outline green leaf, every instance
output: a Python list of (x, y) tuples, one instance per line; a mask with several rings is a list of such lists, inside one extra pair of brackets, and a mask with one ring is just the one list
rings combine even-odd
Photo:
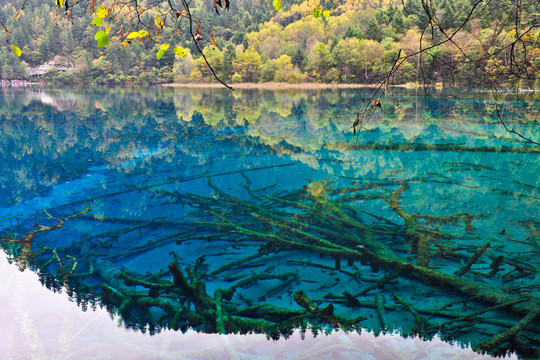
[(273, 5), (275, 9), (275, 12), (278, 12), (282, 7), (282, 5), (281, 0), (273, 0)]
[(100, 38), (98, 41), (98, 48), (107, 46), (108, 45), (110, 40), (109, 39), (105, 34), (105, 37)]
[(322, 12), (322, 10), (321, 9), (316, 7), (316, 8), (313, 9), (312, 13), (315, 18), (319, 18)]
[(95, 40), (98, 40), (103, 37), (107, 37), (106, 33), (104, 31), (100, 30), (97, 32), (96, 32), (95, 36)]
[(175, 54), (182, 58), (186, 57), (185, 56), (185, 49), (183, 47), (179, 46), (177, 46), (174, 50)]
[(127, 39), (133, 39), (139, 37), (140, 37), (139, 32), (132, 32), (128, 34)]
[(93, 20), (91, 24), (94, 25), (98, 26), (102, 26), (103, 24), (103, 20), (101, 18), (97, 18)]
[(169, 44), (163, 44), (160, 46), (160, 50), (157, 52), (156, 56), (158, 60), (163, 56), (165, 52), (170, 46)]
[(164, 54), (165, 52), (165, 50), (161, 49), (157, 52), (156, 56), (159, 61)]
[(101, 6), (96, 10), (96, 14), (97, 18), (104, 18), (108, 15), (108, 11), (105, 6)]
[(21, 57), (22, 53), (21, 49), (19, 47), (15, 45), (11, 45), (11, 48), (14, 53), (19, 57)]
[(323, 16), (327, 19), (329, 18), (331, 11), (329, 10), (324, 10), (323, 12)]
[(104, 47), (108, 45), (110, 40), (109, 39), (107, 35), (104, 31), (100, 30), (95, 35), (95, 40), (99, 41), (98, 42), (98, 48)]

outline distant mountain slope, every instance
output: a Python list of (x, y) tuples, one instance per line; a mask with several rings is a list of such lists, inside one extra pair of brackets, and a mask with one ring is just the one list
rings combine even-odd
[[(391, 83), (452, 83), (461, 85), (504, 84), (510, 78), (512, 86), (531, 87), (539, 84), (540, 56), (538, 18), (540, 3), (530, 0), (521, 1), (520, 23), (516, 26), (513, 4), (505, 0), (480, 2), (480, 6), (470, 0), (436, 0), (427, 9), (433, 16), (430, 20), (420, 0), (395, 1), (351, 0), (324, 3), (284, 1), (282, 9), (276, 13), (273, 1), (255, 0), (231, 1), (230, 10), (221, 9), (218, 16), (213, 8), (213, 0), (196, 0), (191, 5), (191, 12), (200, 21), (203, 37), (199, 44), (219, 78), (227, 82), (274, 82), (377, 83), (384, 79), (399, 55), (404, 59), (392, 74)], [(25, 79), (30, 74), (27, 69), (33, 69), (61, 55), (74, 65), (75, 71), (58, 72), (53, 66), (43, 77), (47, 81), (69, 83), (122, 83), (126, 81), (144, 83), (183, 82), (215, 82), (215, 78), (188, 35), (186, 21), (176, 29), (165, 27), (161, 33), (160, 43), (165, 42), (186, 48), (186, 58), (180, 58), (170, 49), (158, 60), (156, 54), (159, 48), (154, 42), (146, 39), (122, 47), (125, 36), (118, 23), (111, 23), (110, 44), (99, 49), (93, 35), (100, 29), (91, 24), (95, 14), (89, 14), (88, 8), (74, 7), (72, 20), (64, 19), (53, 1), (28, 0), (22, 13), (15, 19), (18, 4), (0, 0), (0, 19), (10, 31), (1, 35), (7, 46), (0, 47), (0, 78), (5, 79)], [(13, 52), (9, 44), (18, 46), (22, 53), (20, 60)], [(426, 51), (420, 55), (415, 55), (420, 49), (420, 42)], [(212, 46), (211, 36), (215, 39), (216, 47)]]

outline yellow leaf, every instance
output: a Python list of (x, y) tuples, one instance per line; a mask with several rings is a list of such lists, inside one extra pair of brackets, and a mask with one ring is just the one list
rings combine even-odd
[(17, 46), (13, 45), (11, 45), (12, 51), (19, 57), (21, 57), (22, 53), (21, 49)]
[(183, 47), (179, 46), (177, 46), (174, 50), (175, 54), (182, 58), (185, 57), (185, 51)]
[(281, 0), (273, 0), (273, 5), (275, 9), (275, 12), (277, 12), (282, 9), (282, 5)]
[(56, 0), (56, 3), (59, 8), (63, 8), (64, 6), (64, 0)]
[(160, 49), (164, 51), (168, 49), (170, 46), (169, 44), (162, 44), (160, 47)]
[(122, 43), (122, 46), (126, 46), (132, 43), (132, 41), (126, 40)]
[(132, 39), (136, 38), (140, 36), (139, 33), (140, 32), (132, 32), (128, 34), (127, 39)]
[(536, 36), (533, 32), (528, 32), (530, 33), (525, 34), (523, 37), (524, 40), (534, 40)]
[(108, 35), (111, 29), (111, 27), (107, 27), (105, 31), (106, 34)]
[(96, 11), (96, 16), (99, 18), (105, 18), (108, 14), (108, 10), (104, 7), (106, 6), (100, 6)]
[(163, 28), (164, 24), (160, 17), (156, 17), (155, 20), (155, 22), (156, 26), (160, 28), (161, 29)]
[(329, 10), (324, 10), (323, 12), (323, 16), (328, 19), (330, 15), (331, 11)]
[(144, 30), (141, 30), (137, 33), (140, 35), (137, 35), (141, 38), (142, 38), (148, 35), (149, 34), (148, 32)]

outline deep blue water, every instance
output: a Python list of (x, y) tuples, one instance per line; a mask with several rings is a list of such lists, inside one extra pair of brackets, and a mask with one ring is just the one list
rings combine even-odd
[[(261, 333), (274, 338), (286, 337), (295, 329), (391, 332), (431, 339), (434, 335), (498, 355), (510, 351), (527, 358), (538, 354), (538, 322), (531, 313), (538, 310), (538, 277), (540, 246), (540, 148), (504, 130), (497, 115), (526, 137), (538, 140), (538, 95), (499, 96), (478, 91), (461, 98), (448, 98), (449, 94), (394, 90), (383, 98), (382, 109), (368, 107), (369, 114), (353, 135), (354, 111), (363, 111), (368, 92), (361, 90), (286, 90), (158, 89), (150, 88), (84, 92), (70, 90), (4, 91), (0, 97), (0, 235), (5, 252), (21, 268), (29, 266), (51, 290), (64, 289), (82, 307), (103, 306), (122, 317), (125, 327), (156, 333), (164, 329), (195, 330), (204, 333)], [(524, 319), (528, 324), (502, 343), (493, 345), (490, 341)]]

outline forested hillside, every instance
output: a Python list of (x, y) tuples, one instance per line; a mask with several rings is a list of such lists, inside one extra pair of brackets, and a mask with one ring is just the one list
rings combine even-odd
[[(407, 57), (393, 73), (391, 83), (452, 83), (462, 85), (484, 85), (487, 81), (502, 84), (513, 75), (507, 69), (520, 68), (520, 76), (514, 84), (524, 87), (537, 86), (540, 70), (539, 20), (540, 2), (523, 2), (523, 11), (519, 16), (520, 27), (516, 29), (515, 8), (510, 0), (494, 0), (479, 4), (473, 0), (434, 0), (437, 28), (433, 27), (419, 0), (393, 1), (348, 0), (315, 4), (325, 10), (322, 14), (313, 12), (313, 2), (283, 2), (283, 8), (277, 12), (272, 1), (256, 0), (240, 0), (231, 2), (229, 11), (222, 9), (217, 16), (211, 0), (197, 0), (192, 5), (192, 13), (200, 20), (206, 34), (214, 35), (216, 47), (207, 35), (198, 42), (219, 78), (227, 82), (268, 82), (377, 83), (387, 75), (398, 57)], [(48, 62), (53, 65), (42, 78), (50, 82), (98, 84), (129, 81), (137, 83), (195, 82), (216, 82), (212, 73), (183, 29), (165, 28), (162, 36), (169, 39), (171, 46), (182, 45), (185, 49), (186, 56), (182, 58), (167, 50), (159, 60), (156, 55), (159, 48), (155, 41), (143, 41), (124, 44), (125, 36), (110, 36), (110, 44), (99, 48), (94, 37), (99, 28), (91, 23), (95, 16), (85, 8), (75, 8), (71, 19), (58, 20), (58, 8), (53, 0), (45, 1), (28, 0), (22, 13), (14, 19), (20, 3), (2, 0), (0, 4), (0, 19), (10, 31), (1, 35), (6, 45), (0, 48), (1, 79), (26, 79), (30, 70)], [(9, 45), (16, 44), (23, 54), (19, 59)], [(443, 45), (430, 47), (444, 39), (449, 39)], [(58, 71), (60, 65), (74, 70)], [(415, 55), (421, 48), (427, 50)]]

